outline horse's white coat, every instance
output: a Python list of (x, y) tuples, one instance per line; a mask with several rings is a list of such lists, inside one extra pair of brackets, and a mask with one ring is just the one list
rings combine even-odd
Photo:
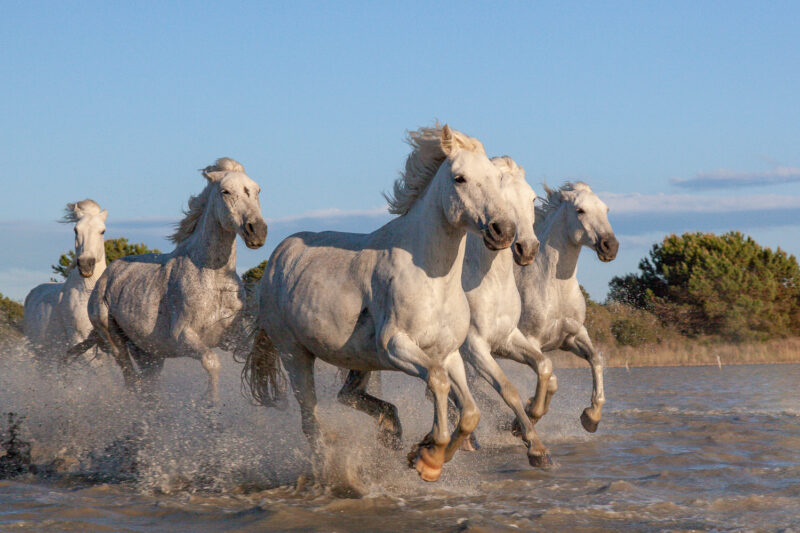
[(65, 217), (62, 221), (66, 223), (74, 223), (76, 263), (63, 283), (45, 283), (34, 288), (26, 297), (24, 307), (24, 333), (41, 361), (60, 360), (69, 347), (86, 339), (92, 329), (87, 310), (87, 303), (97, 281), (106, 269), (106, 259), (104, 241), (105, 223), (109, 213), (92, 200), (88, 200), (67, 204)]
[[(459, 349), (469, 329), (469, 306), (460, 282), (467, 231), (482, 235), (485, 245), (500, 249), (510, 246), (515, 230), (500, 190), (501, 171), (489, 160), (479, 142), (447, 127), (420, 129), (409, 136), (413, 149), (390, 203), (390, 210), (401, 215), (369, 235), (334, 232), (301, 233), (288, 237), (273, 252), (260, 286), (259, 325), (274, 344), (275, 351), (254, 351), (249, 358), (251, 388), (256, 390), (266, 377), (257, 370), (263, 359), (280, 356), (301, 409), (302, 427), (315, 452), (319, 452), (320, 432), (316, 414), (313, 365), (316, 357), (359, 374), (374, 370), (398, 370), (426, 381), (435, 398), (433, 430), (408, 457), (425, 481), (438, 480), (443, 463), (451, 459), (463, 439), (476, 427), (480, 415), (468, 388)], [(447, 397), (451, 387), (462, 407), (457, 429), (451, 438), (447, 426)], [(368, 410), (396, 418), (396, 412), (387, 412), (386, 402), (367, 395)]]
[[(494, 358), (507, 358), (531, 366), (539, 376), (539, 388), (546, 387), (552, 371), (551, 363), (517, 328), (521, 314), (521, 302), (514, 276), (514, 262), (524, 267), (533, 261), (540, 245), (534, 232), (535, 212), (534, 208), (535, 192), (525, 180), (524, 170), (509, 157), (492, 159), (503, 171), (502, 191), (513, 213), (517, 231), (515, 242), (511, 250), (492, 251), (483, 246), (473, 234), (468, 235), (462, 282), (469, 303), (471, 318), (469, 331), (460, 351), (464, 360), (469, 362), (495, 389), (514, 412), (522, 429), (521, 435), (528, 448), (529, 461), (535, 466), (546, 466), (550, 464), (545, 448), (539, 439), (521, 401), (518, 391), (507, 378)], [(544, 400), (544, 394), (536, 394)]]
[[(519, 327), (530, 343), (544, 352), (560, 349), (571, 351), (589, 362), (593, 373), (592, 405), (583, 412), (581, 420), (586, 431), (595, 431), (600, 420), (602, 406), (605, 400), (603, 388), (603, 357), (594, 348), (584, 325), (586, 306), (577, 278), (577, 262), (582, 246), (594, 249), (602, 262), (612, 261), (616, 256), (619, 246), (608, 219), (608, 208), (586, 184), (580, 183), (568, 183), (556, 190), (546, 189), (548, 195), (537, 209), (536, 232), (541, 244), (540, 252), (531, 266), (514, 268), (515, 276), (522, 300), (522, 314)], [(557, 387), (556, 377), (552, 376), (548, 385), (545, 409)], [(530, 400), (527, 414), (542, 416), (543, 412), (534, 413), (534, 406), (542, 403), (540, 398)]]
[[(208, 394), (213, 402), (217, 399), (219, 360), (212, 348), (218, 346), (240, 316), (244, 303), (244, 289), (236, 271), (236, 234), (240, 235), (249, 248), (258, 248), (264, 244), (267, 228), (261, 213), (259, 198), (260, 187), (249, 178), (240, 164), (228, 158), (222, 158), (202, 172), (208, 183), (201, 194), (191, 198), (186, 216), (172, 238), (177, 244), (175, 250), (167, 254), (150, 254), (124, 257), (113, 262), (98, 282), (89, 303), (89, 316), (104, 345), (120, 366), (127, 385), (132, 388), (142, 377), (151, 386), (167, 357), (190, 357), (200, 360), (209, 376)], [(140, 368), (138, 374), (132, 362)]]

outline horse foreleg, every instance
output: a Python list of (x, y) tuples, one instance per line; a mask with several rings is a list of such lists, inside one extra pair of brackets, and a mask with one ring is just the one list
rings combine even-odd
[(605, 402), (603, 383), (603, 375), (604, 361), (602, 355), (595, 351), (590, 338), (586, 329), (583, 326), (577, 335), (567, 339), (564, 344), (565, 348), (582, 358), (588, 361), (591, 367), (593, 379), (593, 389), (591, 403), (591, 407), (586, 408), (581, 415), (581, 422), (585, 430), (589, 432), (595, 432), (602, 417), (602, 408)]
[(301, 424), (302, 430), (308, 441), (312, 450), (315, 469), (321, 464), (322, 454), (322, 437), (316, 411), (317, 401), (315, 388), (314, 367), (314, 356), (298, 345), (291, 353), (283, 354), (281, 358), (284, 367), (287, 372), (293, 393), (299, 405), (301, 413)]
[(218, 392), (219, 384), (219, 373), (221, 365), (217, 354), (204, 343), (194, 331), (191, 327), (184, 326), (179, 323), (175, 327), (173, 331), (173, 338), (176, 345), (178, 354), (200, 360), (201, 364), (208, 374), (208, 383), (206, 392), (206, 396), (211, 404), (216, 405), (219, 401), (219, 396)]
[(447, 375), (452, 386), (452, 390), (457, 399), (460, 409), (460, 414), (458, 422), (445, 451), (445, 462), (450, 461), (463, 442), (469, 437), (476, 428), (480, 418), (480, 412), (470, 392), (467, 382), (463, 361), (459, 352), (455, 352), (447, 357), (446, 363)]
[(515, 329), (510, 336), (508, 343), (508, 356), (512, 359), (530, 366), (536, 373), (538, 377), (536, 390), (533, 398), (529, 399), (526, 409), (528, 415), (534, 423), (547, 413), (551, 399), (557, 388), (557, 382), (553, 373), (552, 361), (543, 354), (537, 344), (528, 339), (520, 330)]
[(487, 380), (500, 395), (514, 413), (520, 429), (519, 434), (526, 445), (529, 463), (536, 467), (544, 467), (550, 465), (551, 461), (546, 448), (539, 438), (532, 422), (524, 408), (518, 391), (508, 379), (492, 355), (487, 344), (479, 339), (468, 339), (461, 351), (483, 378)]
[(370, 382), (371, 373), (366, 371), (350, 370), (343, 386), (337, 396), (339, 402), (368, 414), (377, 420), (379, 427), (380, 442), (388, 447), (397, 450), (402, 446), (402, 430), (396, 406), (367, 393), (366, 389)]

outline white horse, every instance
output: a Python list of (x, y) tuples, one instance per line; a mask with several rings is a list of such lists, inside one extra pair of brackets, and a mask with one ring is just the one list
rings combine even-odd
[[(521, 314), (521, 299), (516, 285), (513, 268), (514, 263), (524, 266), (533, 262), (539, 248), (539, 242), (534, 231), (536, 193), (525, 180), (524, 170), (509, 156), (492, 158), (492, 162), (502, 171), (501, 191), (511, 211), (516, 228), (516, 236), (511, 249), (495, 250), (488, 249), (477, 235), (468, 233), (461, 281), (470, 307), (470, 324), (466, 339), (459, 349), (463, 360), (470, 363), (496, 390), (515, 414), (518, 425), (523, 428), (521, 435), (528, 449), (528, 458), (532, 466), (545, 467), (551, 464), (546, 448), (541, 442), (523, 406), (519, 393), (494, 359), (506, 358), (531, 366), (539, 376), (537, 398), (544, 402), (546, 387), (552, 371), (552, 364), (517, 328)], [(365, 411), (368, 406), (362, 399), (369, 380), (351, 373), (339, 395), (339, 401)], [(380, 374), (376, 373), (371, 380), (379, 382)], [(473, 449), (466, 440), (465, 449)], [(381, 433), (383, 439), (390, 435)]]
[(41, 362), (61, 360), (69, 347), (86, 339), (92, 330), (87, 310), (89, 297), (97, 281), (106, 269), (106, 258), (104, 241), (105, 225), (108, 214), (93, 200), (88, 199), (68, 204), (62, 222), (74, 224), (76, 261), (64, 283), (45, 283), (34, 288), (26, 297), (24, 308), (24, 332)]
[[(481, 142), (444, 126), (410, 132), (408, 140), (413, 149), (407, 160), (405, 171), (395, 184), (393, 197), (389, 197), (390, 212), (401, 215), (369, 235), (332, 232), (295, 234), (282, 242), (271, 255), (259, 289), (259, 339), (245, 364), (244, 375), (255, 398), (267, 405), (281, 397), (281, 360), (301, 409), (302, 427), (318, 461), (322, 441), (316, 411), (313, 361), (318, 358), (358, 375), (377, 370), (399, 370), (426, 381), (435, 398), (433, 429), (409, 455), (409, 462), (426, 482), (438, 480), (443, 464), (451, 459), (463, 440), (474, 430), (481, 415), (470, 393), (459, 348), (469, 329), (469, 306), (460, 283), (467, 230), (481, 235), (487, 248), (502, 249), (510, 246), (516, 231), (500, 191), (501, 172), (486, 155)], [(363, 400), (372, 416), (388, 418), (399, 434), (400, 425), (395, 407), (363, 392)], [(447, 398), (452, 387), (462, 409), (455, 432), (450, 436), (447, 423)]]
[[(522, 315), (518, 326), (531, 344), (544, 352), (560, 349), (570, 351), (589, 362), (592, 369), (593, 385), (591, 407), (585, 409), (581, 416), (582, 426), (589, 432), (596, 432), (605, 398), (603, 388), (603, 357), (594, 348), (584, 324), (586, 313), (585, 300), (576, 277), (578, 257), (583, 246), (593, 249), (601, 261), (608, 262), (616, 257), (619, 245), (608, 219), (608, 208), (585, 183), (568, 183), (556, 190), (545, 187), (547, 195), (536, 208), (536, 232), (541, 244), (541, 249), (533, 264), (524, 268), (514, 267), (515, 276), (522, 300)], [(551, 398), (557, 389), (557, 381), (554, 374), (549, 380), (543, 402), (541, 396), (532, 398), (525, 409), (534, 422), (546, 413)], [(537, 394), (542, 394), (542, 387), (538, 387)]]
[(223, 158), (201, 171), (208, 183), (200, 194), (190, 198), (188, 212), (171, 238), (177, 245), (173, 252), (166, 254), (148, 254), (121, 258), (113, 262), (98, 282), (89, 302), (89, 314), (96, 335), (77, 349), (85, 349), (90, 341), (100, 342), (120, 365), (127, 386), (132, 389), (142, 380), (151, 388), (167, 357), (189, 357), (200, 360), (208, 375), (208, 396), (212, 402), (218, 401), (218, 376), (220, 364), (214, 349), (228, 335), (244, 304), (244, 289), (236, 270), (236, 234), (240, 235), (249, 248), (260, 248), (265, 242), (267, 227), (262, 215), (259, 200), (260, 187), (246, 174), (241, 164), (229, 158)]

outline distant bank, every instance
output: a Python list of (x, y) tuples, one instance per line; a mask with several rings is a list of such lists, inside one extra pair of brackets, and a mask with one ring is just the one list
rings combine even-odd
[[(744, 343), (711, 343), (688, 339), (671, 340), (655, 344), (646, 344), (635, 347), (627, 346), (607, 346), (599, 343), (597, 348), (604, 355), (607, 367), (689, 366), (757, 364), (800, 363), (800, 337), (790, 337), (762, 342)], [(569, 368), (588, 367), (587, 363), (570, 353), (558, 352), (550, 354), (556, 368)]]

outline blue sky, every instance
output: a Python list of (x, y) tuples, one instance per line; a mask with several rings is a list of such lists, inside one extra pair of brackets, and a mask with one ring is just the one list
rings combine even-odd
[(55, 223), (65, 203), (91, 196), (110, 212), (108, 236), (124, 236), (169, 250), (164, 238), (189, 197), (203, 187), (197, 169), (226, 154), (239, 160), (262, 187), (262, 208), (271, 226), (266, 248), (252, 253), (240, 246), (240, 271), (260, 261), (289, 232), (304, 229), (372, 230), (384, 221), (382, 191), (388, 190), (407, 153), (403, 132), (438, 119), (481, 139), (491, 155), (509, 154), (527, 169), (529, 181), (541, 192), (540, 184), (582, 178), (612, 206), (611, 219), (623, 246), (617, 261), (606, 265), (584, 253), (578, 276), (597, 299), (604, 297), (611, 276), (633, 270), (650, 245), (668, 232), (743, 230), (765, 244), (800, 253), (800, 37), (800, 4), (743, 2), (584, 3), (273, 3), (4, 2), (0, 21), (0, 179), (0, 292), (21, 299), (33, 285), (49, 279), (49, 265), (72, 244), (71, 229)]

